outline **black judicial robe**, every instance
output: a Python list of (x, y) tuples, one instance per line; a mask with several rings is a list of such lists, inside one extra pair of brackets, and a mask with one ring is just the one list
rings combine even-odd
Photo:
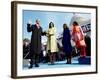
[(33, 25), (27, 24), (27, 30), (28, 32), (32, 32), (31, 38), (30, 49), (30, 55), (32, 58), (32, 54), (37, 54), (41, 53), (41, 44), (42, 46), (41, 40), (41, 36), (45, 34), (42, 32), (42, 28), (41, 27), (39, 28), (38, 29), (36, 25)]

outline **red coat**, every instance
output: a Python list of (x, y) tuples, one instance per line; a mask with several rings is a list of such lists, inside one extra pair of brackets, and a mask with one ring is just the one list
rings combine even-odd
[(84, 38), (84, 34), (80, 26), (73, 26), (72, 33), (72, 38), (75, 43), (77, 47), (84, 46), (86, 46)]

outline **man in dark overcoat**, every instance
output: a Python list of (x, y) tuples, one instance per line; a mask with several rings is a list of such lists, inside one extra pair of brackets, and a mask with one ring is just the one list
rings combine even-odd
[(39, 64), (39, 55), (41, 52), (41, 44), (42, 46), (41, 40), (41, 36), (45, 34), (45, 33), (42, 32), (42, 27), (40, 25), (40, 21), (38, 20), (35, 21), (37, 22), (33, 25), (29, 23), (27, 25), (27, 30), (28, 32), (32, 32), (31, 38), (30, 49), (30, 60), (31, 58), (30, 63), (29, 69), (30, 68), (34, 67), (33, 66), (34, 63), (35, 65), (35, 67), (39, 67), (38, 62)]

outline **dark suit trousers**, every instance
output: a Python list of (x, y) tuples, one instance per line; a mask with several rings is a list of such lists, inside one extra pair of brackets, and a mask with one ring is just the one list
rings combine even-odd
[(36, 64), (40, 63), (39, 62), (39, 53), (34, 53), (31, 59), (30, 63), (31, 65)]

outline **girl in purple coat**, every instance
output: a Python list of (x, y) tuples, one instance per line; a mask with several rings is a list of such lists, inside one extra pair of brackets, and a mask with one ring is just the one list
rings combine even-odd
[(71, 37), (69, 27), (68, 29), (67, 24), (63, 24), (63, 36), (62, 40), (63, 50), (65, 53), (67, 60), (67, 64), (71, 64), (71, 56), (72, 50), (71, 41)]

